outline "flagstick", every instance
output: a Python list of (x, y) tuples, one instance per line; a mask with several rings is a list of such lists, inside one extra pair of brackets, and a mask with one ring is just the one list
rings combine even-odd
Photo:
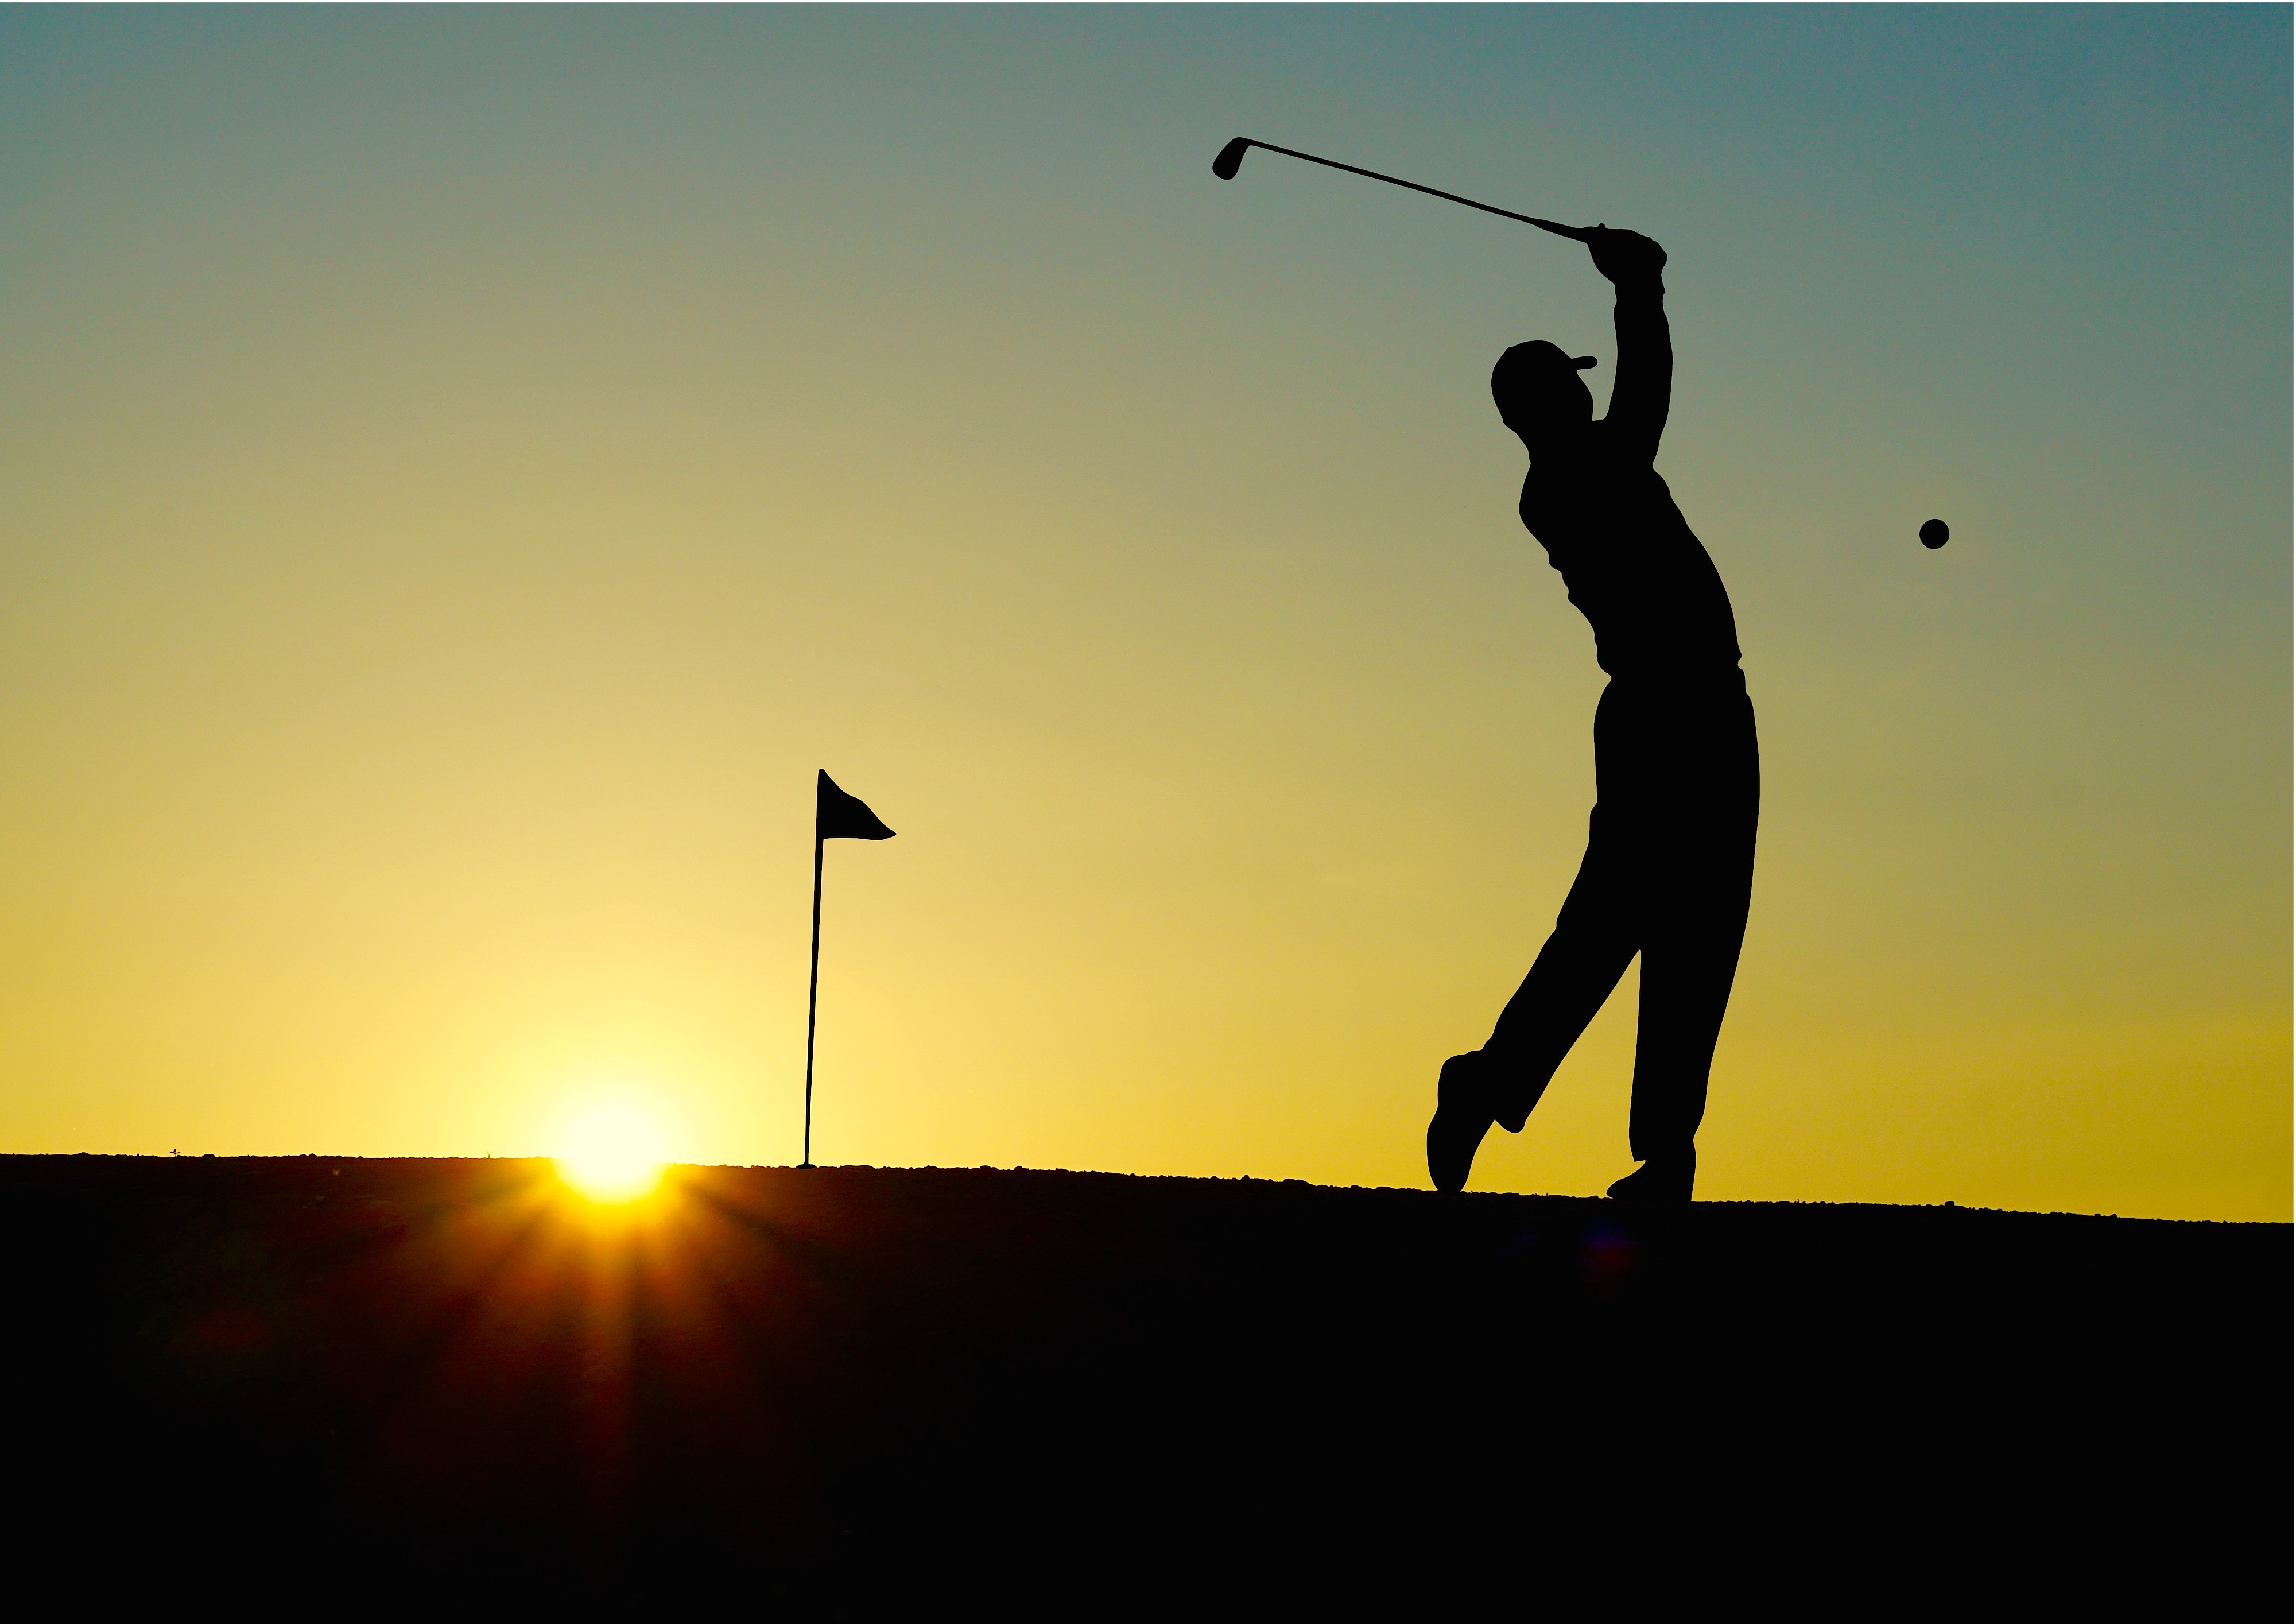
[(824, 841), (817, 829), (814, 882), (811, 970), (809, 978), (808, 1039), (806, 1062), (803, 1166), (810, 1168), (810, 1113), (811, 1110), (816, 1011), (817, 1003), (818, 968)]

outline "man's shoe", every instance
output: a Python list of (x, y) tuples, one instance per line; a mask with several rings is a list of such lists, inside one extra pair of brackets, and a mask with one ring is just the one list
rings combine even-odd
[(1694, 1150), (1676, 1156), (1654, 1157), (1645, 1161), (1640, 1169), (1613, 1183), (1607, 1193), (1611, 1199), (1644, 1206), (1677, 1206), (1689, 1203), (1694, 1181), (1696, 1161)]
[(1444, 1063), (1439, 1078), (1439, 1105), (1426, 1132), (1426, 1152), (1431, 1177), (1437, 1190), (1453, 1193), (1464, 1188), (1479, 1146), (1496, 1117), (1487, 1056), (1480, 1050), (1452, 1057)]

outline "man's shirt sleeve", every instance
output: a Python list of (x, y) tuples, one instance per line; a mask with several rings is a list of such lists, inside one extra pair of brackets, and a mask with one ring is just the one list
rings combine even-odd
[(1620, 287), (1614, 309), (1618, 361), (1611, 398), (1606, 419), (1620, 454), (1643, 465), (1653, 463), (1669, 410), (1672, 360), (1669, 324), (1663, 308), (1663, 284), (1654, 279), (1646, 284)]

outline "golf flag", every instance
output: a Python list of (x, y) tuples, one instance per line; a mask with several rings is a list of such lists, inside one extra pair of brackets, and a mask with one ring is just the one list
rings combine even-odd
[(865, 802), (841, 790), (824, 769), (818, 772), (816, 807), (816, 841), (838, 837), (877, 841), (894, 837), (895, 832), (885, 825)]
[(865, 802), (841, 790), (824, 769), (817, 771), (815, 869), (813, 898), (812, 960), (809, 980), (805, 1080), (805, 1111), (803, 1137), (803, 1165), (810, 1167), (810, 1122), (813, 1091), (813, 1066), (817, 1003), (824, 849), (826, 840), (840, 838), (880, 841), (894, 837), (895, 832), (885, 825)]

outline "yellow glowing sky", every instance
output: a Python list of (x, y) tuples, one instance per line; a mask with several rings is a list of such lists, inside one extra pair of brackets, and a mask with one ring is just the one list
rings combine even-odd
[[(1237, 132), (1328, 152), (1540, 214), (1642, 227), (1670, 247), (1678, 390), (1661, 468), (1731, 586), (1763, 734), (1766, 807), (1754, 915), (1702, 1144), (1703, 1196), (1919, 1201), (2283, 1220), (2290, 1215), (2290, 21), (2285, 10), (1073, 11), (6, 12), (0, 45), (0, 1150), (541, 1153), (587, 1100), (636, 1102), (681, 1160), (789, 1162), (799, 1155), (813, 772), (825, 767), (900, 833), (829, 849), (816, 1160), (1046, 1166), (1414, 1184), (1439, 1061), (1480, 1041), (1553, 920), (1591, 801), (1592, 640), (1512, 511), (1521, 463), (1483, 393), (1491, 357), (1532, 335), (1611, 356), (1603, 286), (1568, 243), (1262, 154), (1224, 186), (1208, 163)], [(1623, 1171), (1631, 977), (1519, 1137), (1487, 1148), (1472, 1187), (1593, 1193)]]

